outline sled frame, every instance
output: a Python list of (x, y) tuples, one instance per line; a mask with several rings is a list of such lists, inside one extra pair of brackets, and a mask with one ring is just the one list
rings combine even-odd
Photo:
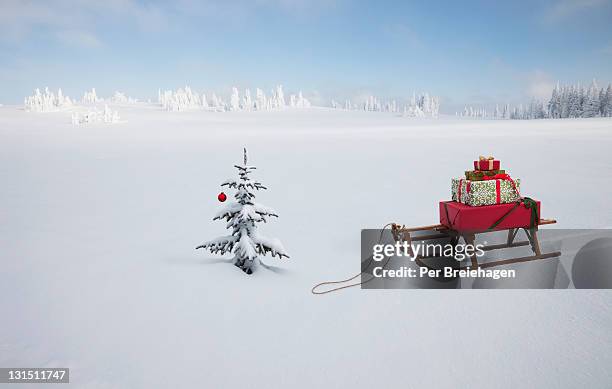
[[(404, 242), (408, 242), (410, 254), (414, 257), (410, 244), (414, 241), (423, 241), (442, 238), (451, 238), (451, 244), (456, 245), (461, 238), (468, 244), (474, 244), (477, 235), (487, 233), (507, 230), (507, 236), (506, 243), (490, 245), (485, 245), (481, 248), (486, 251), (526, 246), (530, 245), (534, 254), (529, 256), (504, 259), (483, 263), (479, 263), (476, 255), (470, 256), (470, 265), (461, 265), (458, 269), (463, 270), (481, 268), (487, 268), (511, 264), (547, 259), (561, 256), (561, 252), (556, 252), (542, 253), (538, 237), (538, 227), (542, 225), (556, 224), (556, 220), (552, 219), (540, 219), (536, 226), (530, 227), (509, 228), (507, 229), (472, 231), (468, 232), (451, 229), (441, 224), (417, 227), (406, 227), (402, 225), (392, 224), (391, 231), (395, 241)], [(422, 260), (429, 257), (418, 256), (414, 261), (421, 267), (425, 267), (433, 269)], [(520, 241), (516, 241), (517, 233), (522, 229), (525, 233), (528, 240)], [(432, 235), (425, 235), (416, 237), (411, 234), (424, 231), (432, 231)]]

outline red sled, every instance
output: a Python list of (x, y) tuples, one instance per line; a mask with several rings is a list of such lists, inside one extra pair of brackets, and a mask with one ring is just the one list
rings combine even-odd
[[(476, 254), (472, 256), (470, 265), (461, 265), (459, 269), (474, 268), (486, 268), (558, 257), (562, 254), (558, 251), (545, 253), (541, 252), (537, 231), (540, 226), (557, 223), (554, 219), (540, 219), (540, 201), (524, 198), (521, 202), (484, 206), (470, 206), (453, 201), (443, 201), (439, 203), (440, 219), (440, 224), (418, 227), (408, 227), (394, 223), (391, 228), (394, 239), (399, 242), (427, 241), (442, 238), (451, 238), (451, 244), (455, 245), (462, 239), (469, 244), (474, 244), (477, 235), (494, 231), (507, 230), (507, 239), (505, 243), (497, 244), (485, 244), (481, 250), (486, 251), (513, 248), (521, 246), (531, 246), (533, 255), (503, 259), (479, 264)], [(415, 261), (420, 267), (435, 268), (423, 261), (428, 257), (417, 256)], [(516, 241), (519, 230), (524, 230), (527, 241)], [(529, 209), (526, 205), (527, 200), (530, 205)]]
[(443, 201), (439, 202), (440, 223), (450, 229), (461, 232), (469, 232), (503, 230), (513, 228), (530, 228), (539, 221), (540, 209), (540, 201), (535, 200), (537, 207), (537, 214), (533, 220), (532, 210), (528, 208), (522, 203), (512, 203), (482, 206), (470, 206), (459, 202), (451, 201)]

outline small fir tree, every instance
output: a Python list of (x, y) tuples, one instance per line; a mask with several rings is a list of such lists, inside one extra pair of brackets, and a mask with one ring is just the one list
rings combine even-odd
[(263, 205), (254, 202), (255, 196), (254, 191), (268, 189), (259, 182), (251, 180), (250, 175), (257, 167), (247, 165), (247, 152), (244, 148), (244, 165), (234, 165), (238, 172), (239, 180), (229, 179), (221, 185), (236, 190), (235, 201), (229, 203), (216, 214), (213, 220), (225, 219), (227, 223), (226, 228), (232, 230), (231, 235), (219, 237), (199, 245), (196, 249), (204, 248), (215, 254), (234, 253), (233, 263), (247, 274), (252, 274), (260, 260), (259, 256), (269, 254), (278, 258), (289, 257), (282, 244), (278, 239), (271, 239), (258, 234), (257, 223), (266, 222), (269, 217), (278, 217), (275, 211)]

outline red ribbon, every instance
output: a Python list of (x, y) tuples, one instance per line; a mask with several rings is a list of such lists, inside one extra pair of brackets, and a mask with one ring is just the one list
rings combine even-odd
[(499, 180), (494, 181), (496, 182), (496, 204), (500, 204), (501, 200), (501, 191), (500, 184), (501, 180), (497, 179)]
[(457, 201), (460, 202), (461, 202), (462, 189), (462, 184), (465, 180), (466, 184), (466, 194), (469, 194), (471, 187), (471, 181), (469, 180), (459, 179), (459, 182), (457, 192)]
[[(521, 196), (514, 180), (507, 174), (497, 174), (492, 176), (483, 176), (482, 180), (485, 181), (492, 180), (496, 180), (496, 204), (501, 204), (501, 180), (509, 181), (520, 199)], [(461, 203), (462, 189), (462, 184), (465, 180), (466, 184), (466, 194), (470, 194), (471, 184), (470, 180), (459, 179), (458, 187), (457, 192), (457, 201)]]
[(496, 180), (496, 187), (497, 203), (499, 204), (501, 200), (500, 197), (500, 180), (504, 180), (510, 182), (513, 188), (519, 197), (521, 197), (518, 189), (514, 180), (507, 174), (495, 174), (497, 175), (489, 176), (483, 176), (483, 181), (490, 180)]
[[(493, 170), (495, 165), (496, 159), (495, 161), (493, 157), (484, 158), (486, 157), (480, 157), (478, 161), (474, 161), (474, 166), (475, 170)], [(487, 165), (483, 165), (483, 163), (487, 163)]]
[(483, 176), (483, 180), (490, 180), (497, 179), (508, 180), (512, 180), (512, 178), (507, 174), (495, 174), (497, 175), (489, 176), (485, 175)]

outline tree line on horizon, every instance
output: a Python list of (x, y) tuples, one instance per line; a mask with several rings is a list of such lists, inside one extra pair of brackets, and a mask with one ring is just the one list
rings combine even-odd
[(506, 104), (501, 107), (497, 104), (491, 113), (483, 107), (477, 108), (466, 106), (463, 112), (455, 114), (463, 117), (519, 120), (553, 118), (553, 119), (576, 118), (612, 117), (612, 83), (605, 88), (599, 88), (594, 79), (590, 86), (586, 88), (580, 84), (574, 85), (560, 85), (558, 82), (551, 92), (551, 97), (547, 102), (535, 98), (527, 105), (520, 104), (514, 107)]

